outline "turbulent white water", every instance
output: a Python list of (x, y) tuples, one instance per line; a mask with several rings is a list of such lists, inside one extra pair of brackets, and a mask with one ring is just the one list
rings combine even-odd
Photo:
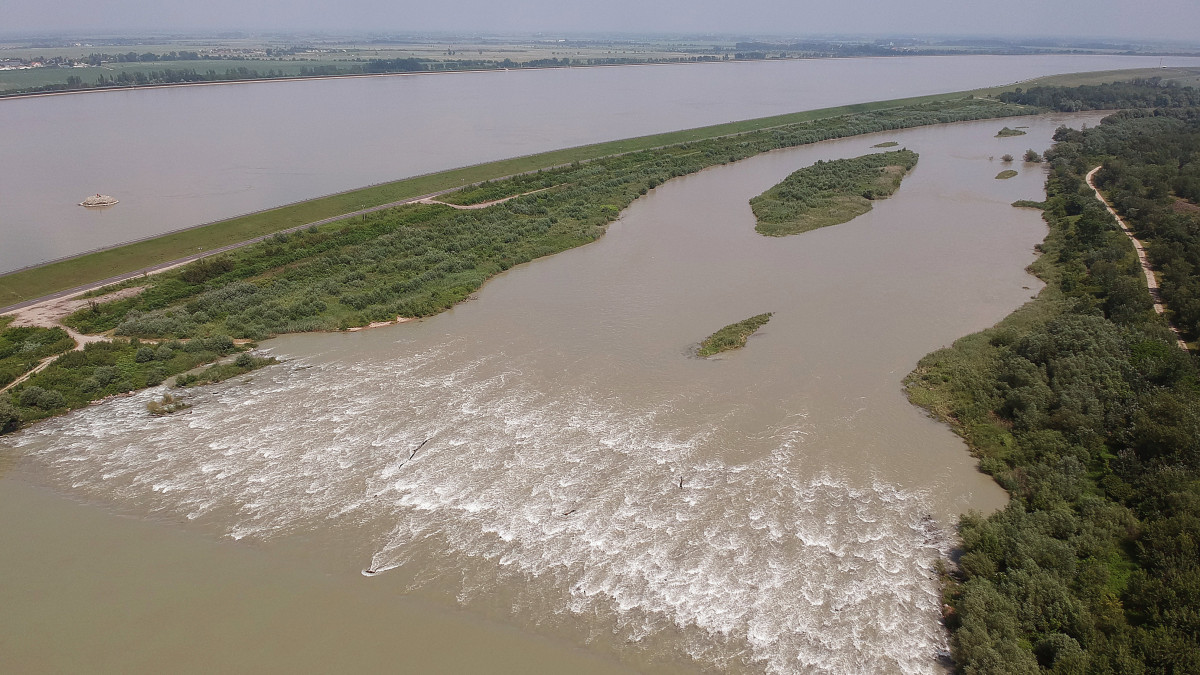
[(880, 481), (867, 489), (853, 488), (826, 472), (796, 469), (807, 423), (803, 416), (769, 434), (770, 455), (740, 466), (708, 458), (709, 428), (666, 434), (655, 423), (660, 410), (624, 410), (580, 385), (553, 397), (527, 387), (499, 354), (460, 365), (454, 345), (388, 361), (308, 366), (295, 362), (258, 373), (253, 384), (235, 383), (193, 393), (186, 419), (151, 417), (144, 404), (160, 392), (148, 391), (42, 425), (17, 441), (48, 466), (54, 481), (80, 492), (217, 523), (232, 537), (268, 538), (286, 531), (385, 516), (395, 527), (383, 533), (368, 568), (381, 571), (404, 564), (466, 568), (461, 595), (464, 600), (515, 577), (527, 586), (523, 594), (559, 599), (578, 617), (601, 616), (628, 640), (640, 641), (667, 626), (704, 635), (682, 647), (704, 662), (757, 662), (769, 672), (926, 672), (945, 643), (937, 618), (938, 588), (932, 571), (941, 546), (920, 496)]

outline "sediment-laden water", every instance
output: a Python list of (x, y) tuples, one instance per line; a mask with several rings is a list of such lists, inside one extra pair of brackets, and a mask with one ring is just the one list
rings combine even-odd
[[(1034, 55), (793, 60), (635, 67), (504, 71), (163, 88), (0, 100), (0, 272), (311, 197), (450, 168), (572, 146), (809, 109), (999, 85), (1050, 74), (1159, 66), (1161, 57)], [(112, 208), (85, 209), (76, 204), (97, 191), (121, 200)], [(1166, 65), (1196, 65), (1200, 58), (1166, 57)]]
[[(2, 441), (21, 457), (4, 483), (39, 486), (108, 512), (158, 524), (139, 547), (180, 536), (251, 550), (289, 576), (316, 569), (349, 589), (337, 594), (296, 583), (288, 602), (246, 630), (282, 631), (295, 610), (352, 616), (326, 628), (351, 640), (386, 623), (403, 635), (428, 609), (396, 610), (418, 598), (470, 636), (480, 620), (516, 633), (497, 663), (527, 648), (540, 667), (793, 673), (936, 673), (946, 649), (935, 568), (952, 544), (952, 522), (966, 509), (997, 509), (1005, 494), (977, 469), (959, 439), (906, 402), (899, 382), (923, 354), (999, 320), (1041, 287), (1023, 271), (1045, 231), (1038, 213), (1008, 205), (1041, 194), (1041, 165), (1017, 164), (1019, 177), (998, 182), (999, 155), (1045, 148), (1058, 124), (1097, 123), (1093, 115), (1028, 119), (1028, 136), (996, 140), (997, 120), (853, 138), (771, 153), (671, 181), (635, 203), (599, 242), (517, 268), (486, 285), (476, 298), (432, 319), (358, 333), (287, 336), (263, 345), (287, 362), (221, 385), (188, 391), (189, 411), (158, 419), (145, 413), (151, 390), (50, 421)], [(813, 160), (862, 155), (884, 139), (920, 152), (920, 162), (896, 194), (853, 222), (783, 239), (758, 236), (747, 200)], [(743, 350), (706, 360), (693, 357), (694, 343), (725, 324), (768, 310), (776, 314)], [(121, 600), (194, 623), (245, 598), (217, 590), (197, 617), (181, 602), (158, 611), (165, 588), (152, 573)], [(124, 564), (121, 556), (60, 559), (44, 571), (11, 552), (36, 585), (39, 577)], [(64, 660), (62, 639), (18, 627), (26, 659)], [(206, 574), (237, 590), (249, 573), (229, 552), (206, 555)], [(7, 610), (0, 628), (70, 599), (47, 582), (44, 593)], [(422, 670), (449, 670), (468, 645), (421, 650)], [(64, 633), (120, 643), (125, 637), (69, 619)], [(127, 518), (104, 515), (91, 528), (130, 528)], [(70, 546), (70, 541), (37, 539), (30, 554)], [(365, 648), (371, 655), (398, 648), (390, 642)]]

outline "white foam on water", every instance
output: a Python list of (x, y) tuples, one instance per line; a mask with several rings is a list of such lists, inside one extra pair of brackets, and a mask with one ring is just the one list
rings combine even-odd
[(554, 383), (547, 392), (535, 389), (498, 355), (464, 361), (453, 344), (383, 363), (291, 364), (264, 370), (250, 383), (233, 382), (187, 393), (195, 407), (174, 416), (151, 418), (144, 405), (162, 392), (154, 389), (49, 421), (11, 438), (62, 486), (101, 498), (216, 524), (236, 539), (386, 519), (394, 527), (378, 533), (377, 551), (365, 568), (376, 574), (402, 565), (427, 566), (425, 579), (461, 570), (460, 601), (469, 602), (508, 581), (523, 589), (513, 602), (516, 613), (549, 603), (553, 612), (598, 622), (627, 642), (645, 642), (660, 636), (703, 665), (781, 673), (932, 672), (947, 640), (939, 623), (939, 589), (932, 570), (943, 546), (931, 529), (924, 497), (879, 480), (864, 486), (802, 463), (809, 422), (800, 414), (746, 442), (768, 449), (746, 464), (729, 464), (712, 458), (718, 427), (672, 429), (665, 419), (680, 402), (669, 400), (650, 410), (626, 410), (583, 386)]

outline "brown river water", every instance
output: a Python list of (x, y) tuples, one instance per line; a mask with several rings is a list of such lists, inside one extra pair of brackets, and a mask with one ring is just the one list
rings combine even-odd
[[(1017, 162), (1018, 177), (996, 181), (1001, 154), (1046, 149), (1057, 125), (1097, 124), (1100, 114), (1023, 118), (1028, 136), (996, 139), (1001, 120), (906, 130), (777, 151), (667, 182), (630, 207), (599, 242), (513, 269), (487, 284), (473, 299), (431, 319), (357, 333), (286, 336), (262, 345), (286, 362), (224, 384), (187, 391), (190, 411), (159, 419), (144, 410), (158, 388), (79, 411), (0, 440), (10, 460), (0, 483), (0, 605), (0, 657), (13, 672), (210, 672), (214, 671), (609, 672), (938, 673), (949, 641), (941, 623), (936, 563), (953, 545), (953, 522), (964, 511), (998, 509), (1006, 499), (951, 432), (905, 401), (900, 382), (922, 355), (1002, 318), (1041, 288), (1024, 270), (1046, 230), (1038, 212), (1009, 206), (1013, 200), (1042, 198), (1043, 167)], [(920, 152), (920, 162), (895, 195), (851, 223), (786, 238), (759, 237), (746, 200), (815, 160), (862, 155), (885, 139)], [(721, 326), (769, 310), (776, 315), (742, 350), (706, 360), (692, 355), (698, 341)]]
[[(341, 190), (488, 161), (585, 144), (803, 110), (998, 85), (1050, 74), (1158, 66), (1160, 57), (1040, 55), (821, 59), (635, 67), (529, 70), (181, 87), (0, 100), (0, 272)], [(110, 208), (85, 209), (76, 204), (98, 191), (121, 201)], [(1166, 65), (1200, 65), (1198, 58), (1166, 57)]]

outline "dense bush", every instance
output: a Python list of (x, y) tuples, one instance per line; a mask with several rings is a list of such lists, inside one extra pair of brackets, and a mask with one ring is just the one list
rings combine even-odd
[[(9, 384), (34, 367), (43, 359), (73, 348), (76, 342), (64, 331), (57, 328), (51, 329), (31, 327), (9, 327), (0, 330), (0, 387)], [(1, 329), (9, 320), (4, 319), (0, 325)]]
[(906, 149), (831, 161), (821, 161), (792, 173), (778, 184), (749, 201), (758, 222), (755, 229), (762, 234), (776, 236), (799, 233), (826, 226), (844, 223), (872, 209), (871, 201), (889, 196), (897, 190), (903, 178), (918, 161), (918, 154)]
[(186, 371), (236, 351), (231, 338), (222, 335), (209, 338), (197, 338), (186, 343), (174, 342), (153, 346), (123, 340), (89, 343), (81, 351), (69, 351), (58, 357), (45, 369), (17, 387), (14, 392), (17, 413), (23, 422), (38, 420), (65, 409), (81, 407), (96, 399), (159, 384), (172, 375)]
[(1164, 215), (1164, 208), (1175, 199), (1200, 137), (1196, 108), (1164, 112), (1120, 113), (1085, 131), (1059, 130), (1051, 152), (1045, 216), (1051, 228), (1035, 269), (1049, 284), (1038, 299), (993, 328), (926, 357), (908, 381), (911, 398), (952, 423), (966, 438), (986, 469), (1013, 495), (1009, 506), (990, 517), (964, 517), (957, 584), (949, 589), (955, 656), (965, 672), (1175, 673), (1200, 672), (1200, 410), (1200, 375), (1192, 356), (1177, 348), (1163, 320), (1150, 310), (1149, 294), (1132, 246), (1083, 180), (1083, 173), (1103, 160), (1102, 183), (1153, 247), (1165, 238), (1172, 243), (1157, 254), (1179, 289), (1195, 286), (1191, 239), (1200, 221)]

